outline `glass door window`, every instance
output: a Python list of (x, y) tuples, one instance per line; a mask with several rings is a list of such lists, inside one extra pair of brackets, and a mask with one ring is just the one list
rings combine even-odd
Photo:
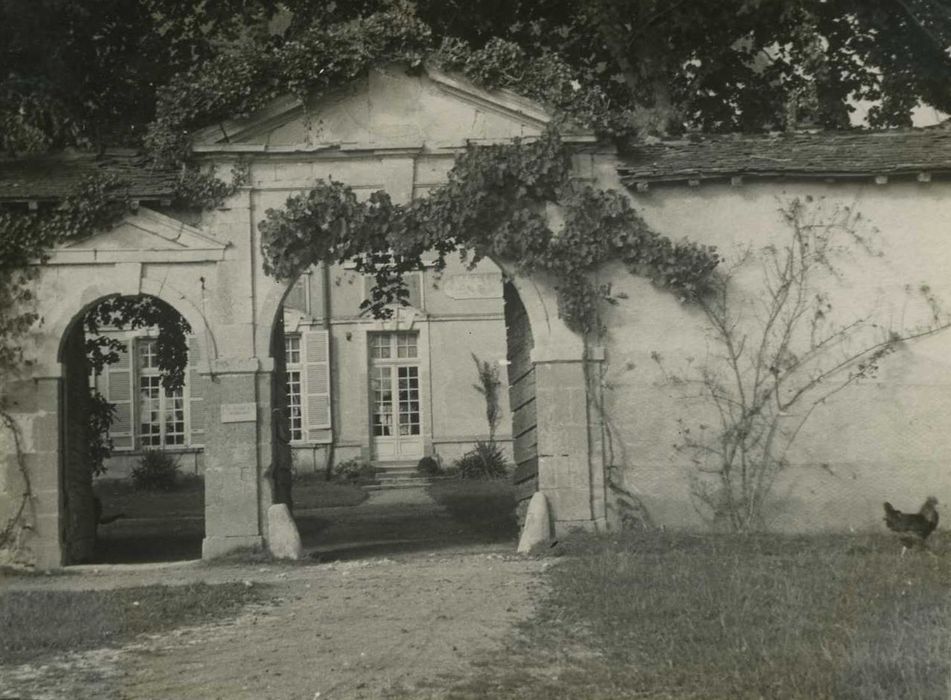
[(418, 334), (406, 332), (372, 333), (368, 339), (370, 368), (371, 433), (374, 443), (374, 451), (378, 459), (406, 459), (422, 456), (422, 441), (421, 437), (422, 415), (420, 388), (420, 368), (418, 362)]

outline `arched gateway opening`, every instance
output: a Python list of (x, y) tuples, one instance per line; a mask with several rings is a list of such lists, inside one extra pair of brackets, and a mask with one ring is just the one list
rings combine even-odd
[[(379, 320), (360, 312), (373, 280), (347, 265), (314, 266), (287, 288), (271, 327), (270, 350), (274, 362), (271, 421), (274, 500), (291, 503), (305, 548), (323, 559), (399, 551), (439, 549), (456, 544), (514, 545), (519, 525), (518, 501), (529, 498), (538, 487), (538, 471), (532, 329), (515, 285), (493, 262), (485, 261), (472, 271), (457, 262), (439, 274), (430, 267), (407, 275), (408, 305), (393, 308), (392, 318)], [(507, 471), (501, 480), (460, 479), (460, 471), (486, 460), (490, 443), (503, 459)], [(432, 511), (427, 496), (437, 502)]]
[(123, 563), (200, 558), (204, 526), (204, 506), (202, 450), (204, 427), (201, 380), (188, 361), (194, 347), (189, 322), (167, 302), (146, 294), (131, 296), (112, 295), (98, 298), (75, 315), (64, 331), (59, 354), (63, 377), (60, 404), (60, 495), (62, 563)]

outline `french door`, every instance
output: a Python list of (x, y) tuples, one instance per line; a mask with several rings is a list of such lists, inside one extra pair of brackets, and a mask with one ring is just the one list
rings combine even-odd
[(421, 432), (422, 414), (420, 391), (420, 369), (418, 355), (418, 334), (414, 332), (371, 333), (368, 338), (371, 418), (371, 434), (375, 459), (382, 461), (414, 460), (423, 456), (423, 444)]

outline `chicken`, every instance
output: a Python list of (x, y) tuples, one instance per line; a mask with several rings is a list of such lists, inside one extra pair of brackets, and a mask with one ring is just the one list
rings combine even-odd
[(918, 513), (904, 513), (896, 509), (888, 502), (884, 502), (885, 521), (888, 528), (898, 534), (899, 538), (903, 545), (902, 556), (906, 549), (916, 545), (925, 546), (925, 541), (938, 525), (939, 516), (935, 506), (939, 503), (934, 496), (929, 496), (924, 503)]

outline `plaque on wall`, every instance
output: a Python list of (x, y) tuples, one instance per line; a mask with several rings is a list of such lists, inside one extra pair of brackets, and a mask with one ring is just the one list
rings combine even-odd
[(257, 417), (256, 411), (257, 407), (255, 403), (249, 403), (221, 404), (221, 422), (226, 423), (249, 422), (255, 422)]
[(503, 295), (501, 275), (497, 273), (471, 273), (451, 275), (443, 281), (441, 286), (445, 294), (454, 299), (488, 299), (501, 298)]

